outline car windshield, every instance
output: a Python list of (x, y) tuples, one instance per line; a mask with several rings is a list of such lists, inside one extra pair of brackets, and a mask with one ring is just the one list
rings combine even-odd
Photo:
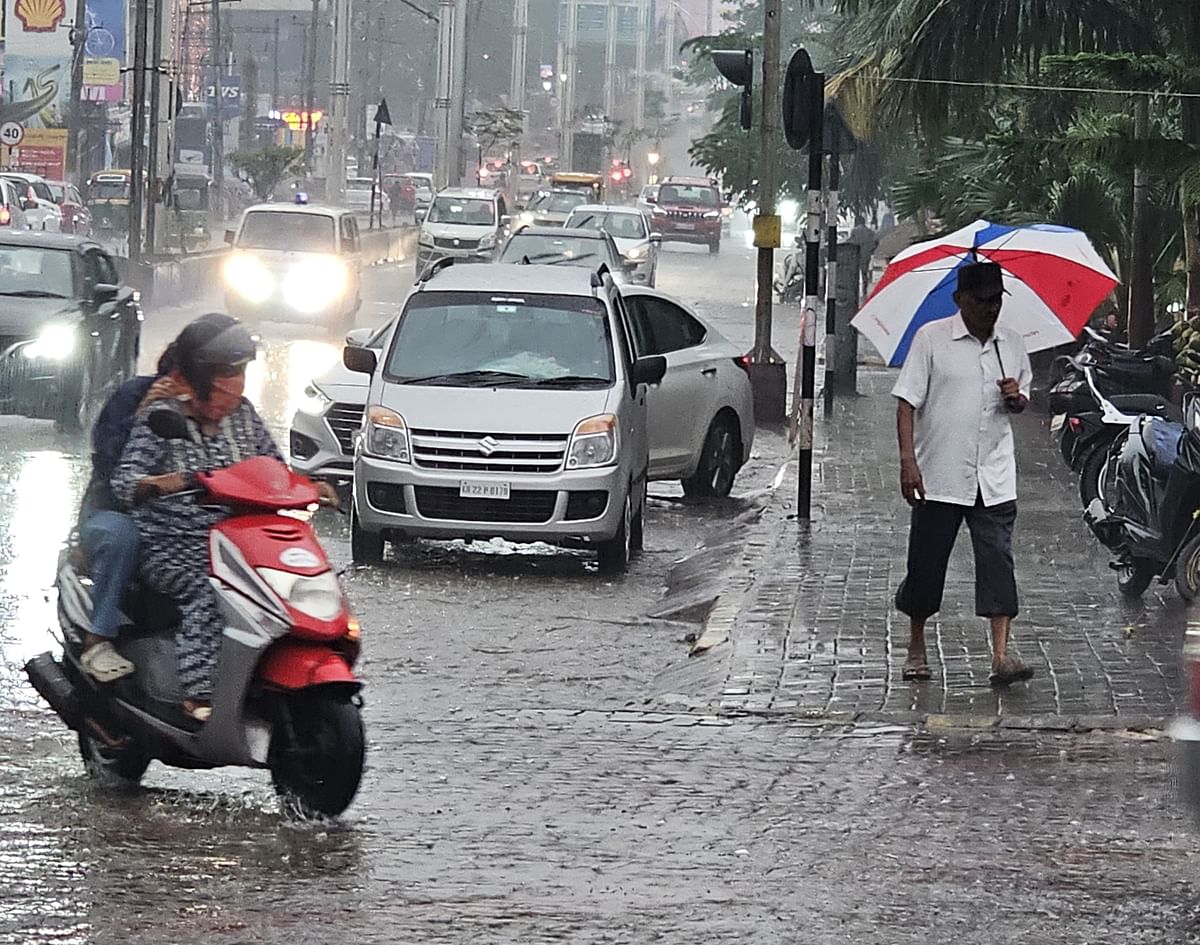
[(467, 292), (423, 293), (411, 298), (394, 337), (386, 369), (387, 379), (401, 383), (436, 386), (523, 387), (548, 386), (588, 388), (611, 386), (614, 374), (612, 343), (605, 306), (601, 300), (586, 297), (533, 294), (521, 296)]
[(477, 198), (463, 198), (448, 196), (439, 196), (432, 204), (426, 222), (484, 226), (496, 223), (492, 200)]
[(536, 199), (530, 206), (530, 210), (539, 210), (548, 212), (567, 213), (588, 200), (588, 195), (576, 193), (551, 192)]
[(59, 183), (48, 183), (47, 185), (54, 201), (60, 203), (66, 199), (66, 193), (64, 185)]
[(718, 207), (720, 202), (716, 189), (710, 186), (702, 185), (662, 184), (658, 196), (659, 203), (680, 204), (713, 207)]
[(72, 253), (68, 250), (31, 246), (17, 246), (9, 244), (0, 244), (0, 296), (51, 297), (69, 298), (74, 296)]
[(567, 227), (594, 229), (603, 229), (616, 239), (640, 239), (646, 237), (646, 231), (641, 213), (575, 210), (565, 223)]
[(55, 202), (55, 196), (49, 187), (46, 182), (39, 180), (30, 182), (30, 186), (34, 193), (39, 199), (51, 202)]
[(88, 187), (89, 194), (92, 199), (107, 200), (128, 198), (128, 182), (124, 180), (101, 180), (90, 183)]
[(416, 177), (406, 177), (406, 180), (413, 185), (416, 190), (423, 192), (432, 192), (432, 186), (428, 179)]
[(318, 214), (276, 211), (253, 211), (246, 216), (237, 240), (238, 248), (330, 253), (334, 251), (334, 222), (332, 217)]
[(521, 263), (526, 257), (531, 264), (576, 266), (595, 268), (601, 261), (613, 265), (607, 250), (607, 245), (602, 238), (564, 237), (535, 234), (517, 233), (508, 240), (499, 258), (500, 263)]

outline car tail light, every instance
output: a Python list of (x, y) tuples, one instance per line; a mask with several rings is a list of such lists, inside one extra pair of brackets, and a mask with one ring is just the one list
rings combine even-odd
[(11, 213), (7, 207), (0, 206), (0, 225), (6, 226), (11, 224)]
[(751, 359), (749, 354), (733, 358), (733, 361), (736, 366), (740, 368), (749, 376)]

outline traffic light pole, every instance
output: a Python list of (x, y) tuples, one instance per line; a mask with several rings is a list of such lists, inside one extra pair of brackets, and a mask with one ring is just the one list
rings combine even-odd
[(806, 226), (805, 298), (802, 317), (802, 332), (798, 437), (798, 489), (797, 514), (800, 521), (811, 521), (816, 351), (816, 326), (819, 288), (820, 236), (822, 217), (822, 182), (824, 107), (824, 75), (815, 72), (806, 86), (810, 95), (809, 110), (809, 138), (808, 212)]
[(836, 373), (835, 352), (837, 290), (838, 234), (840, 172), (840, 147), (841, 127), (839, 122), (834, 122), (831, 130), (830, 159), (828, 193), (826, 198), (827, 244), (826, 291), (826, 329), (825, 352), (824, 403), (825, 415), (827, 420), (833, 407)]
[(759, 128), (759, 180), (757, 213), (754, 222), (755, 245), (757, 249), (757, 275), (754, 346), (750, 354), (749, 370), (753, 393), (756, 419), (759, 423), (781, 422), (786, 418), (786, 363), (772, 348), (774, 249), (780, 246), (780, 221), (775, 212), (776, 189), (775, 164), (776, 139), (778, 133), (781, 14), (782, 0), (766, 0), (764, 7), (764, 23), (762, 69), (762, 109)]

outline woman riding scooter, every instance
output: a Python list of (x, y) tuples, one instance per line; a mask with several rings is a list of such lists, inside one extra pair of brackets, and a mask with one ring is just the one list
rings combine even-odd
[[(111, 483), (117, 499), (130, 509), (142, 536), (141, 580), (151, 588), (176, 600), (182, 619), (177, 640), (178, 671), (186, 699), (182, 709), (200, 723), (210, 718), (213, 671), (224, 626), (216, 597), (209, 580), (208, 551), (209, 527), (229, 516), (227, 509), (200, 506), (192, 496), (170, 497), (193, 487), (195, 473), (223, 468), (254, 456), (270, 456), (283, 461), (279, 450), (252, 404), (243, 397), (246, 367), (256, 356), (256, 343), (243, 324), (225, 314), (209, 313), (193, 321), (178, 336), (175, 347), (176, 368), (149, 388)], [(148, 422), (149, 408), (161, 409), (168, 403), (187, 419), (189, 437), (166, 440), (155, 433)]]

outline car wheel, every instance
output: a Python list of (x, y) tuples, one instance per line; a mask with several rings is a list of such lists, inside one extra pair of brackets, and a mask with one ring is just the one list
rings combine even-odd
[(94, 403), (93, 378), (90, 358), (85, 358), (76, 379), (67, 382), (66, 391), (60, 398), (55, 423), (59, 432), (73, 434), (88, 431), (94, 418)]
[(644, 524), (647, 493), (647, 485), (644, 479), (640, 492), (640, 500), (632, 520), (630, 535), (630, 547), (632, 553), (641, 552), (644, 548)]
[(385, 541), (382, 533), (374, 533), (365, 530), (361, 527), (356, 507), (352, 503), (351, 508), (351, 549), (353, 561), (357, 564), (380, 564), (383, 559)]
[(710, 255), (714, 255), (719, 254), (720, 250), (720, 240), (716, 240), (708, 244), (708, 250)]
[(616, 534), (612, 538), (598, 543), (598, 553), (600, 572), (606, 574), (623, 574), (627, 571), (632, 552), (633, 512), (633, 497), (628, 491), (625, 498), (622, 518)]
[(692, 497), (728, 497), (739, 468), (741, 455), (740, 438), (736, 422), (726, 414), (719, 414), (711, 423), (705, 439), (696, 471), (692, 476), (681, 480), (685, 495)]

